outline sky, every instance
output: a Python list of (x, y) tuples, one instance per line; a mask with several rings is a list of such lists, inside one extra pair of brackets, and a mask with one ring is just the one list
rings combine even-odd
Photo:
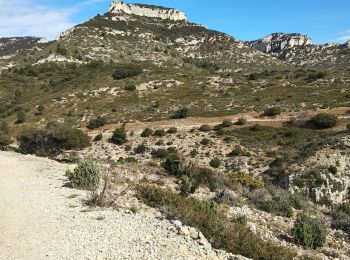
[[(350, 0), (227, 0), (140, 0), (136, 1), (124, 0), (128, 3), (142, 3), (176, 8), (185, 11), (190, 21), (204, 25), (209, 28), (227, 33), (240, 40), (254, 40), (275, 32), (300, 33), (309, 35), (315, 44), (328, 43), (343, 43), (350, 39)], [(0, 0), (0, 37), (19, 36), (36, 36), (45, 37), (51, 40), (55, 38), (59, 33), (96, 15), (106, 13), (112, 0)]]

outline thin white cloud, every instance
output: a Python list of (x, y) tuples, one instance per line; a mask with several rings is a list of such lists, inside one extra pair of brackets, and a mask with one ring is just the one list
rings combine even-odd
[(74, 5), (69, 8), (61, 8), (46, 6), (37, 3), (36, 0), (0, 0), (0, 37), (25, 36), (34, 36), (45, 37), (51, 40), (55, 38), (60, 33), (70, 28), (75, 25), (71, 18), (73, 14), (79, 12), (84, 6), (100, 2), (104, 2), (107, 0), (87, 0), (80, 3), (81, 4)]

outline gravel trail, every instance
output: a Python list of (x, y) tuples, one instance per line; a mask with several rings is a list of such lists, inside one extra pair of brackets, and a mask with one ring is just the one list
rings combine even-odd
[(158, 219), (155, 215), (143, 211), (133, 214), (126, 211), (90, 209), (85, 207), (81, 202), (86, 197), (86, 192), (65, 187), (66, 179), (63, 174), (67, 166), (50, 160), (6, 152), (0, 152), (0, 259), (123, 259), (221, 259), (220, 254), (212, 249), (205, 249), (195, 241), (189, 238), (178, 236), (172, 224), (166, 220)]

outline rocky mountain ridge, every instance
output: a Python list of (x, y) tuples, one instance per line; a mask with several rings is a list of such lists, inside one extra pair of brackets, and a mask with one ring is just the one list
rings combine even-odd
[(48, 42), (48, 40), (44, 38), (34, 37), (3, 37), (5, 38), (0, 38), (0, 56), (3, 56), (10, 55), (18, 51), (23, 50), (30, 49), (37, 45), (37, 44), (46, 43)]
[(166, 8), (157, 6), (138, 4), (128, 4), (121, 1), (113, 1), (109, 9), (110, 12), (116, 14), (124, 13), (147, 17), (166, 19), (177, 21), (187, 21), (187, 18), (185, 13), (179, 10), (174, 9), (170, 8)]
[(261, 39), (254, 41), (247, 42), (248, 46), (249, 46), (263, 52), (268, 53), (273, 53), (271, 54), (277, 53), (277, 54), (289, 48), (291, 48), (295, 46), (305, 46), (313, 44), (311, 38), (306, 35), (304, 35), (296, 33), (289, 34), (283, 33), (274, 33), (272, 34), (267, 36)]

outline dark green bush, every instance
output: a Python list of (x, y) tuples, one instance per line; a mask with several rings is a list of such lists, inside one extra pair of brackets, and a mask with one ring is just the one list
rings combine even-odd
[(189, 113), (189, 110), (186, 108), (182, 108), (178, 110), (177, 110), (172, 117), (172, 119), (180, 119), (187, 118)]
[(93, 140), (94, 142), (98, 142), (98, 141), (102, 140), (103, 136), (102, 133), (100, 133), (96, 135)]
[(164, 159), (170, 154), (175, 152), (168, 149), (158, 149), (156, 150), (152, 150), (151, 154), (153, 158), (162, 159)]
[(11, 137), (5, 134), (1, 134), (0, 132), (0, 150), (4, 150), (6, 147), (12, 143)]
[(166, 133), (164, 129), (158, 129), (154, 131), (152, 135), (156, 137), (163, 137), (167, 134)]
[(268, 108), (264, 111), (263, 116), (273, 117), (274, 116), (280, 115), (282, 111), (280, 107), (270, 107), (272, 108)]
[(210, 166), (214, 168), (218, 168), (220, 167), (222, 162), (221, 161), (219, 158), (216, 158), (212, 159), (209, 163)]
[(149, 128), (146, 128), (146, 130), (145, 128), (141, 134), (141, 137), (145, 138), (149, 137), (153, 134), (153, 130)]
[(121, 145), (127, 142), (127, 134), (124, 127), (119, 128), (115, 129), (111, 138), (111, 142), (114, 144)]
[(244, 150), (244, 149), (240, 147), (237, 147), (233, 149), (228, 155), (229, 157), (244, 156), (249, 156), (250, 154), (249, 152)]
[(222, 127), (226, 128), (229, 127), (231, 127), (233, 125), (232, 121), (228, 120), (224, 120), (222, 124), (221, 123)]
[(0, 125), (0, 133), (5, 134), (9, 134), (10, 129), (8, 123), (6, 121), (2, 121)]
[(16, 125), (17, 124), (21, 124), (25, 122), (26, 120), (26, 115), (24, 111), (22, 110), (20, 110), (17, 115)]
[(210, 144), (210, 140), (207, 138), (203, 138), (200, 143), (205, 146), (208, 146), (206, 145)]
[(340, 230), (342, 230), (348, 234), (350, 237), (350, 214), (348, 214), (343, 211), (332, 212), (332, 220), (331, 224), (332, 228)]
[(137, 89), (136, 85), (132, 84), (128, 84), (130, 85), (126, 85), (124, 89), (128, 91), (135, 91)]
[(182, 174), (180, 171), (180, 159), (179, 155), (175, 154), (176, 153), (171, 153), (166, 156), (166, 160), (163, 165), (164, 169), (170, 174), (173, 175), (178, 176)]
[(29, 130), (22, 134), (17, 137), (20, 143), (19, 148), (20, 152), (27, 154), (34, 154), (40, 156), (54, 156), (58, 154), (63, 150), (76, 150), (83, 149), (89, 146), (91, 141), (89, 136), (82, 131), (63, 124), (48, 124), (45, 129), (39, 130)]
[(332, 165), (328, 168), (328, 169), (330, 173), (334, 174), (333, 175), (337, 174), (338, 170), (336, 166)]
[(105, 125), (106, 123), (106, 119), (100, 116), (96, 117), (98, 118), (92, 119), (88, 122), (87, 127), (89, 129), (96, 129)]
[(247, 123), (247, 119), (243, 118), (239, 118), (236, 123), (236, 125), (245, 125)]
[(129, 65), (121, 65), (117, 66), (113, 74), (113, 78), (116, 80), (118, 80), (136, 76), (140, 75), (143, 71), (142, 68), (136, 65), (132, 64), (127, 64)]
[(202, 124), (199, 128), (199, 131), (206, 132), (210, 131), (211, 129), (211, 127), (209, 125), (205, 124), (203, 126)]
[(144, 154), (147, 150), (147, 148), (145, 144), (143, 143), (139, 145), (134, 149), (134, 152), (137, 154)]
[(176, 127), (172, 127), (168, 129), (167, 132), (169, 134), (174, 134), (178, 132), (176, 131), (178, 131)]
[(330, 128), (331, 128), (337, 125), (338, 121), (338, 120), (337, 116), (331, 114), (323, 113), (319, 113), (319, 114), (315, 116), (311, 119), (311, 123), (317, 128), (323, 129)]
[(349, 122), (346, 126), (347, 130), (349, 130), (350, 132), (350, 124)]
[(327, 235), (325, 227), (320, 223), (316, 220), (303, 216), (299, 218), (296, 221), (292, 230), (292, 234), (294, 242), (297, 244), (302, 246), (306, 248), (311, 248), (315, 249), (323, 246), (326, 242), (326, 237)]
[(92, 163), (84, 162), (82, 162), (78, 164), (78, 166), (72, 171), (68, 170), (66, 171), (66, 175), (71, 183), (73, 187), (94, 190), (98, 188), (100, 181), (100, 171), (98, 166)]

